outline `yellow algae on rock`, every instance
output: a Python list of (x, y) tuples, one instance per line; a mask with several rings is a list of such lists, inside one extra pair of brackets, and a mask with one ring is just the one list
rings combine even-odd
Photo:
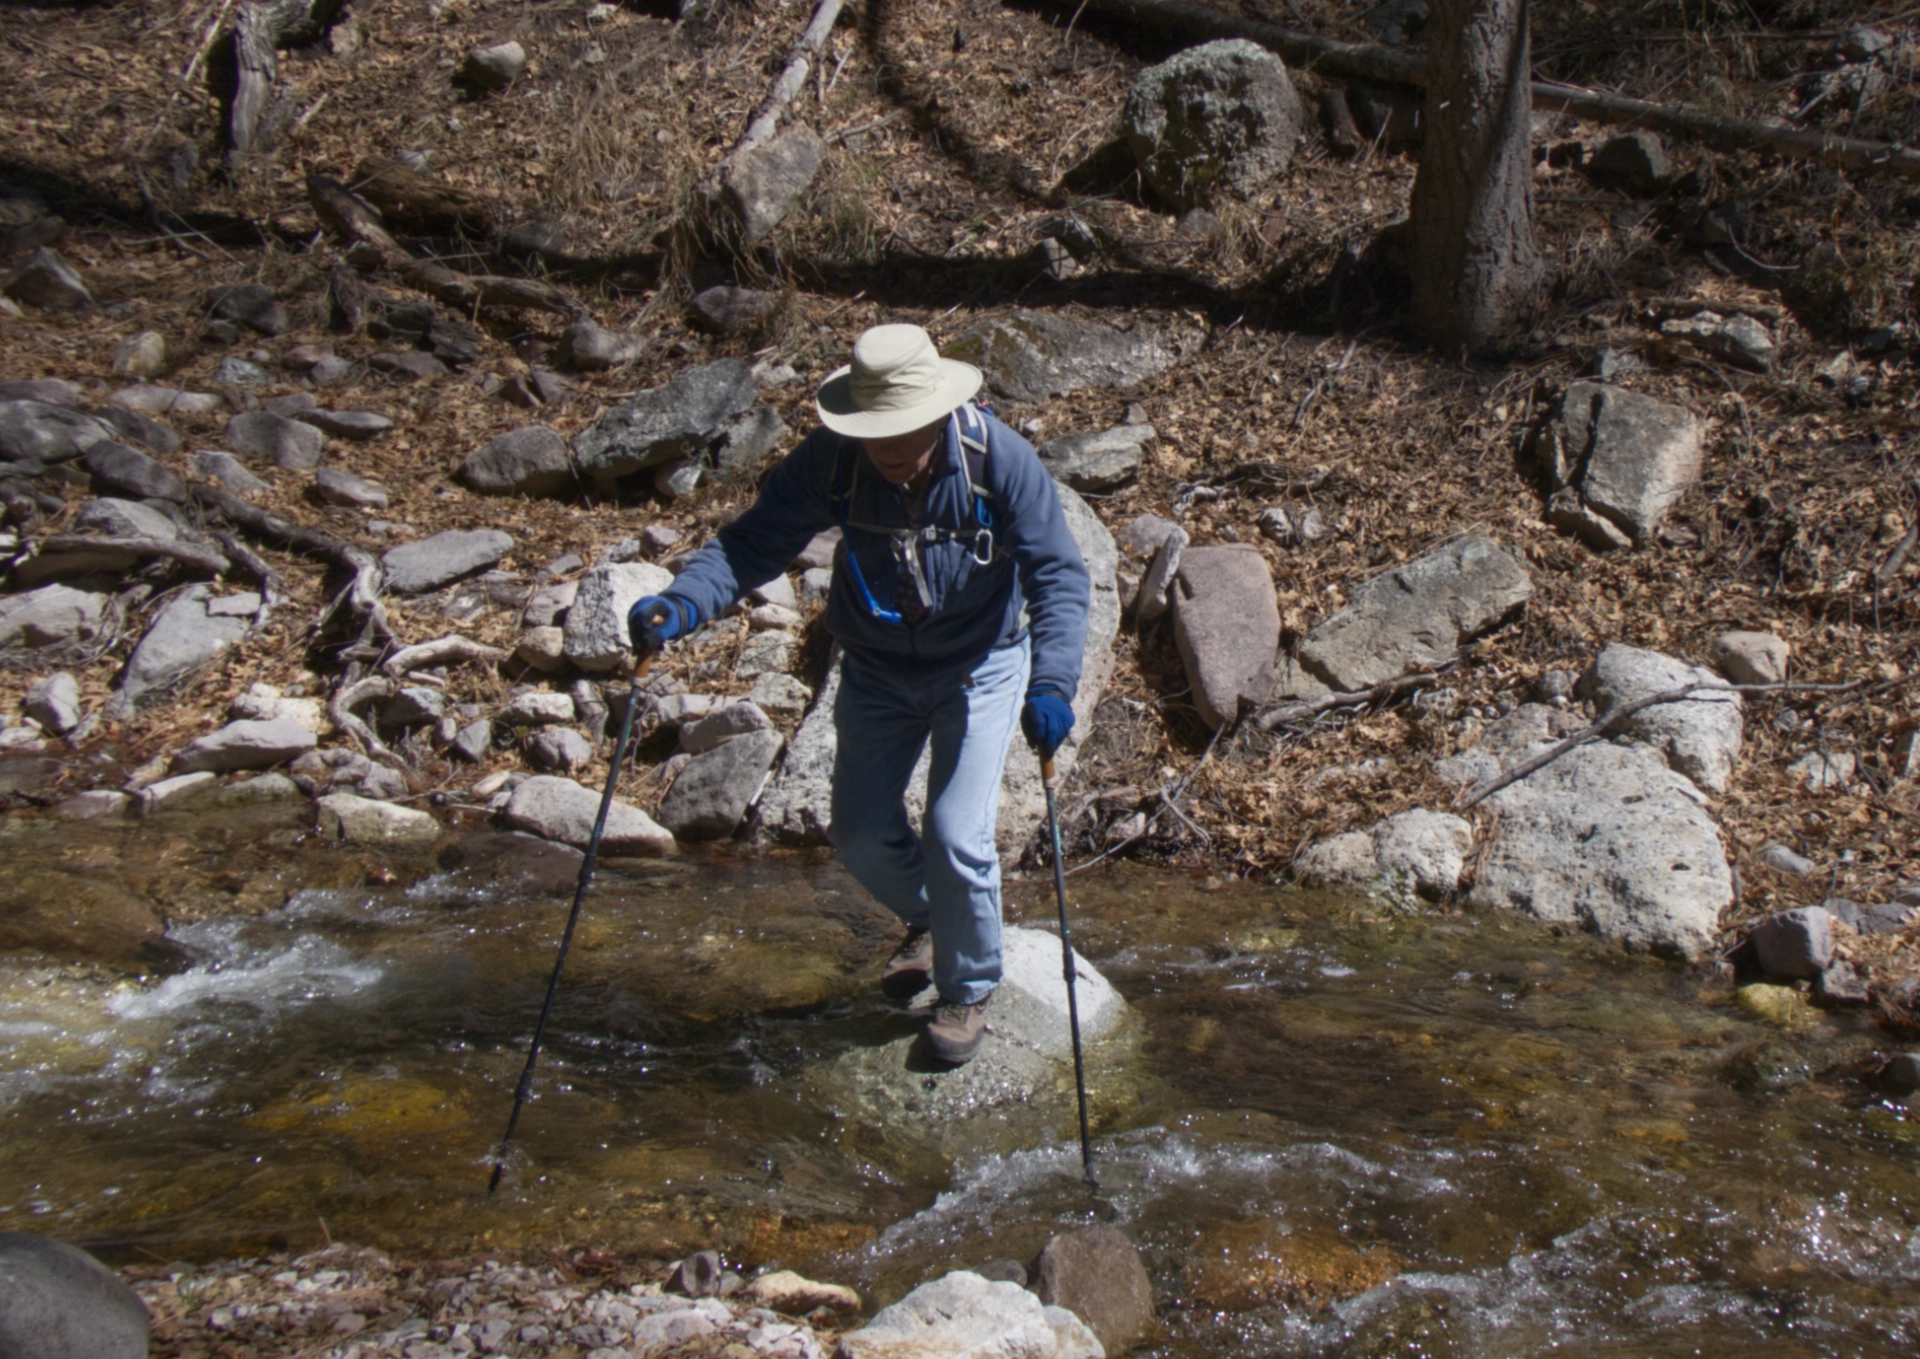
[(1804, 994), (1791, 987), (1760, 983), (1739, 987), (1735, 994), (1736, 1005), (1757, 1017), (1783, 1028), (1796, 1029), (1812, 1026), (1817, 1017), (1817, 1013)]
[(471, 1114), (449, 1094), (426, 1082), (408, 1078), (382, 1079), (359, 1077), (303, 1096), (272, 1103), (250, 1119), (255, 1125), (278, 1131), (319, 1124), (328, 1130), (356, 1138), (377, 1138), (446, 1132), (466, 1126)]

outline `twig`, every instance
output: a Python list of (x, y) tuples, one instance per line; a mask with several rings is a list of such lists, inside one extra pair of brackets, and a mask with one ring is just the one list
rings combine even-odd
[(1299, 701), (1269, 710), (1256, 720), (1256, 727), (1266, 733), (1283, 724), (1297, 721), (1336, 708), (1359, 706), (1385, 701), (1409, 689), (1439, 681), (1442, 671), (1434, 671), (1405, 676), (1385, 682), (1368, 690), (1330, 694), (1318, 699)]
[(285, 590), (284, 580), (260, 557), (256, 554), (233, 533), (223, 529), (210, 529), (209, 533), (221, 546), (231, 559), (254, 576), (259, 585), (262, 602), (254, 617), (251, 631), (258, 633), (264, 629), (270, 616), (283, 603)]
[(804, 84), (814, 55), (824, 44), (836, 21), (841, 8), (841, 0), (821, 0), (810, 21), (791, 51), (783, 70), (754, 114), (747, 128), (728, 156), (731, 160), (773, 138), (785, 109)]
[(1170, 811), (1201, 835), (1203, 841), (1210, 843), (1210, 837), (1174, 805), (1200, 770), (1210, 758), (1222, 734), (1238, 724), (1226, 722), (1215, 730), (1200, 758), (1182, 779), (1157, 791), (1162, 806), (1148, 817), (1137, 833), (1109, 847), (1093, 858), (1066, 871), (1064, 876), (1069, 876), (1094, 866), (1145, 838), (1152, 827), (1165, 812)]
[(1350, 364), (1358, 343), (1357, 337), (1349, 345), (1339, 362), (1326, 371), (1305, 393), (1296, 407), (1291, 427), (1297, 429), (1327, 387), (1328, 383)]
[(1505, 787), (1526, 777), (1577, 746), (1588, 743), (1624, 724), (1627, 719), (1649, 707), (1687, 700), (1695, 694), (1717, 693), (1756, 694), (1785, 692), (1848, 693), (1866, 688), (1870, 682), (1865, 679), (1838, 684), (1821, 684), (1798, 682), (1757, 685), (1697, 682), (1676, 687), (1635, 701), (1615, 710), (1607, 716), (1474, 789), (1454, 803), (1456, 811), (1468, 809)]

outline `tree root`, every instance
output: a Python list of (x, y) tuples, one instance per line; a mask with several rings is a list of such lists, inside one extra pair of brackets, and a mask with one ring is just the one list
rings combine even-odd
[(405, 647), (391, 655), (381, 667), (387, 676), (396, 680), (404, 679), (410, 671), (426, 669), (439, 665), (469, 661), (488, 663), (504, 660), (508, 652), (455, 635), (451, 635), (436, 640)]

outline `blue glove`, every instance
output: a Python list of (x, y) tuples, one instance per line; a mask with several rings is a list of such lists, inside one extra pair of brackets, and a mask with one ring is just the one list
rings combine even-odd
[(1036, 688), (1027, 694), (1021, 717), (1021, 727), (1027, 741), (1043, 759), (1050, 758), (1067, 737), (1075, 722), (1074, 714), (1068, 701), (1052, 689)]
[(638, 601), (628, 613), (629, 635), (633, 650), (639, 657), (649, 657), (663, 650), (667, 642), (692, 632), (700, 622), (697, 612), (690, 603), (670, 596), (649, 596)]

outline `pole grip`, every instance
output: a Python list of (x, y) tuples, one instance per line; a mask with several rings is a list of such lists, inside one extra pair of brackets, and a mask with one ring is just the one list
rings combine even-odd
[(1040, 763), (1043, 785), (1048, 788), (1057, 788), (1058, 784), (1054, 755), (1050, 753), (1041, 757)]

